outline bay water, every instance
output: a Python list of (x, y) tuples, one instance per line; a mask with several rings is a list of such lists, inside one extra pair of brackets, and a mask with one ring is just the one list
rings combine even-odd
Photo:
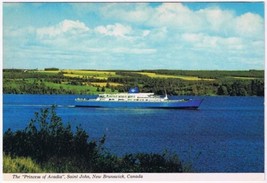
[(171, 97), (174, 98), (204, 98), (203, 102), (198, 110), (153, 109), (101, 108), (80, 108), (74, 107), (74, 99), (78, 97), (85, 97), (76, 95), (3, 95), (3, 132), (9, 128), (14, 131), (24, 129), (27, 125), (30, 119), (34, 118), (34, 112), (39, 112), (40, 109), (48, 107), (54, 104), (58, 106), (56, 110), (58, 116), (62, 118), (64, 123), (70, 123), (73, 130), (80, 124), (83, 129), (89, 134), (89, 139), (96, 140), (106, 135), (105, 147), (112, 153), (121, 156), (127, 153), (162, 153), (166, 151), (177, 154), (183, 162), (192, 164), (193, 172), (242, 172), (246, 173), (251, 172), (264, 172), (264, 97), (223, 97), (219, 96), (189, 97)]

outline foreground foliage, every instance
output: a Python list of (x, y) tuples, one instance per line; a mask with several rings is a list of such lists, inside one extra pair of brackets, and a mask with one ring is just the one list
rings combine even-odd
[[(14, 132), (10, 129), (5, 132), (3, 138), (3, 149), (6, 156), (4, 164), (4, 172), (43, 172), (44, 169), (47, 172), (55, 172), (59, 173), (64, 172), (182, 172), (190, 170), (189, 166), (184, 166), (176, 155), (167, 153), (159, 154), (146, 154), (142, 153), (134, 154), (127, 154), (121, 157), (119, 157), (108, 152), (103, 146), (105, 142), (105, 135), (97, 141), (89, 140), (89, 136), (80, 126), (76, 127), (76, 132), (72, 131), (70, 124), (64, 125), (61, 118), (56, 113), (56, 106), (49, 108), (41, 109), (41, 111), (35, 113), (35, 117), (31, 120), (26, 128), (22, 130)], [(20, 157), (28, 157), (26, 159)]]
[(27, 158), (23, 157), (16, 157), (12, 158), (12, 157), (8, 155), (4, 155), (3, 158), (3, 172), (6, 173), (44, 173), (45, 171), (35, 162), (30, 158), (28, 156)]

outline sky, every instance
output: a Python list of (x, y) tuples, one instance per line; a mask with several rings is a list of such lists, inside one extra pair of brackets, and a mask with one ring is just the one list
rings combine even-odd
[(264, 69), (264, 2), (222, 3), (224, 2), (208, 3), (109, 3), (23, 3), (3, 3), (3, 68), (40, 69), (52, 67), (63, 69), (93, 69), (110, 70), (114, 69), (127, 70), (156, 69), (208, 70), (235, 70)]

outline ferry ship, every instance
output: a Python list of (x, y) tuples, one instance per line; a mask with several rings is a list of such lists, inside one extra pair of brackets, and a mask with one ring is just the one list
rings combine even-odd
[(164, 108), (171, 109), (169, 108), (176, 109), (195, 109), (199, 108), (200, 104), (202, 103), (203, 99), (188, 99), (170, 100), (167, 95), (166, 93), (164, 98), (158, 95), (154, 95), (154, 93), (139, 93), (139, 90), (136, 86), (135, 88), (131, 88), (128, 92), (129, 93), (107, 94), (99, 94), (97, 98), (93, 99), (83, 98), (76, 98), (75, 101), (75, 106), (78, 107), (91, 107), (95, 108), (99, 107), (106, 108)]

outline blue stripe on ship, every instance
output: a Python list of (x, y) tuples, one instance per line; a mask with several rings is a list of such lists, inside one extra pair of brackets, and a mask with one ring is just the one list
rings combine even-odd
[(182, 101), (178, 101), (158, 102), (137, 102), (113, 101), (82, 101), (76, 102), (75, 106), (78, 107), (93, 107), (120, 108), (178, 108), (182, 109), (189, 108), (195, 109), (198, 108), (203, 100), (194, 99), (194, 100)]

